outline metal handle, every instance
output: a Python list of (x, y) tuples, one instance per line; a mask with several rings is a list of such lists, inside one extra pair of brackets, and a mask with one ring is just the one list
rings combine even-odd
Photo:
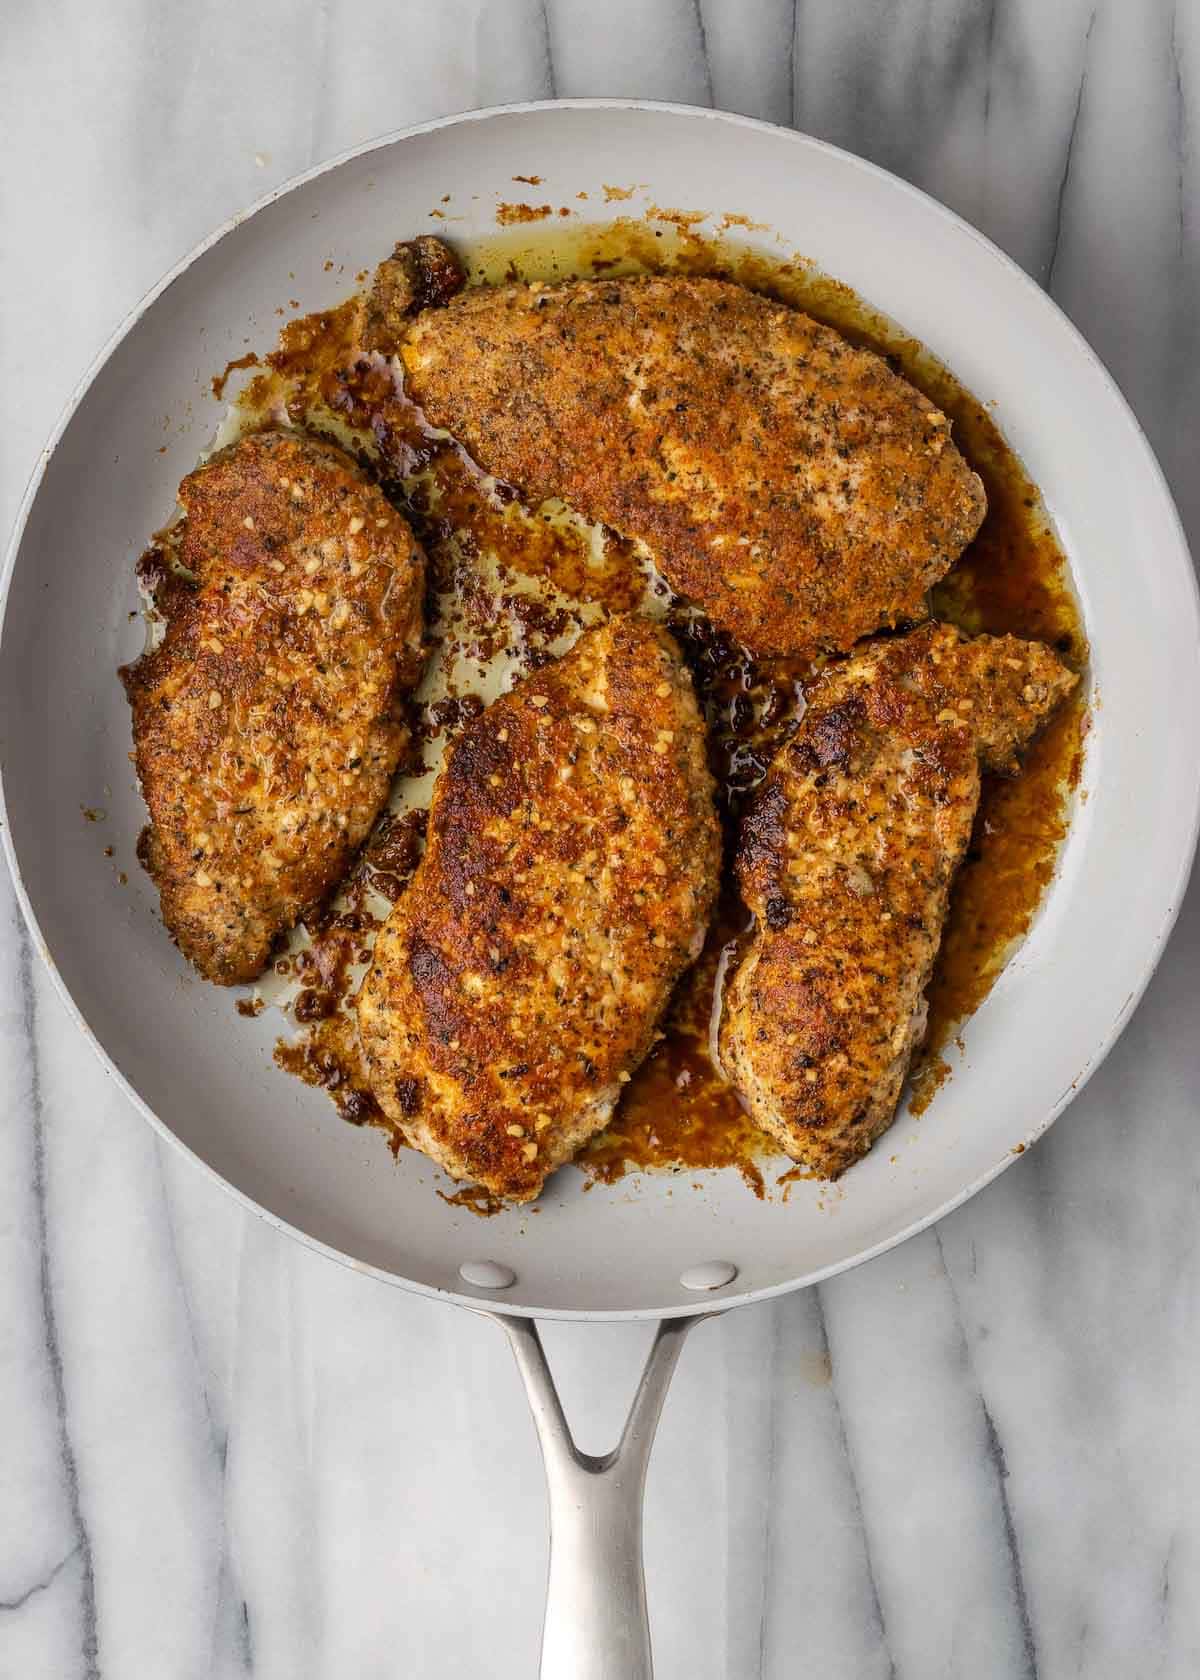
[(550, 1561), (540, 1674), (542, 1680), (653, 1680), (642, 1556), (643, 1493), (650, 1452), (665, 1396), (686, 1334), (704, 1316), (660, 1322), (618, 1445), (602, 1458), (580, 1452), (572, 1438), (535, 1323), (526, 1319), (493, 1314), (508, 1336), (528, 1394), (547, 1475), (550, 1510)]

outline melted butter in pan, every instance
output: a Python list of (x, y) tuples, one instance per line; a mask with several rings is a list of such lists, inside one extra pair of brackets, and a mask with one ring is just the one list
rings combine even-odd
[[(640, 610), (666, 617), (679, 636), (705, 702), (723, 815), (732, 829), (743, 798), (802, 714), (805, 669), (786, 661), (761, 663), (675, 600), (640, 546), (556, 503), (527, 509), (512, 488), (481, 472), (449, 435), (430, 429), (404, 395), (397, 362), (353, 356), (356, 304), (350, 300), (334, 309), (286, 323), (277, 350), (254, 370), (220, 430), (218, 445), (262, 424), (297, 424), (337, 440), (370, 466), (415, 527), (429, 560), (429, 665), (413, 706), (414, 744), (384, 817), (351, 878), (318, 928), (298, 930), (259, 992), (291, 1012), (300, 1033), (276, 1052), (281, 1066), (328, 1090), (348, 1120), (388, 1127), (367, 1087), (350, 1008), (377, 930), (419, 859), (425, 812), (446, 746), (462, 723), (528, 671), (565, 652), (585, 626), (615, 611)], [(878, 352), (949, 415), (957, 444), (984, 481), (990, 510), (978, 537), (934, 594), (934, 612), (973, 633), (1012, 633), (1049, 641), (1076, 670), (1086, 664), (1087, 648), (1065, 561), (1040, 497), (984, 406), (918, 344), (847, 289), (797, 259), (781, 260), (699, 231), (693, 219), (661, 214), (656, 221), (619, 220), (603, 228), (520, 227), (460, 249), (472, 283), (653, 271), (722, 275), (795, 305)], [(1031, 922), (1052, 876), (1080, 772), (1087, 711), (1080, 695), (1055, 718), (1015, 779), (987, 777), (971, 850), (955, 888), (942, 952), (930, 990), (928, 1033), (913, 1074), (912, 1107), (925, 1107), (950, 1068), (943, 1056), (962, 1021), (978, 1007)], [(682, 983), (658, 1044), (628, 1087), (610, 1128), (587, 1146), (578, 1163), (595, 1181), (612, 1182), (632, 1168), (692, 1172), (732, 1166), (761, 1197), (765, 1171), (790, 1165), (751, 1124), (709, 1056), (710, 1020), (720, 960), (745, 920), (729, 888), (701, 960)]]

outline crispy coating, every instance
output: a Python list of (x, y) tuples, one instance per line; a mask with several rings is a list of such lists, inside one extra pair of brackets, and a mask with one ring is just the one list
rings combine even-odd
[(175, 558), (194, 582), (161, 564), (154, 599), (167, 627), (161, 644), (121, 672), (132, 707), (136, 767), (151, 818), (138, 852), (159, 889), (163, 918), (184, 953), (206, 978), (225, 985), (248, 981), (260, 974), (276, 936), (323, 902), (344, 873), (381, 807), (409, 735), (400, 707), (422, 664), (423, 558), (407, 524), (343, 452), (298, 434), (267, 431), (234, 443), (186, 478), (178, 491), (185, 518), (172, 534)]
[(443, 308), (418, 315), (401, 347), (408, 390), (432, 422), (450, 430), (487, 470), (517, 484), (528, 501), (560, 495), (585, 515), (645, 541), (671, 585), (757, 653), (783, 655), (849, 647), (865, 633), (927, 616), (926, 593), (977, 531), (986, 508), (982, 486), (952, 443), (947, 418), (879, 358), (799, 312), (729, 282), (654, 276), (468, 289)]
[(818, 1176), (832, 1178), (862, 1155), (893, 1118), (911, 1057), (925, 1027), (924, 995), (941, 938), (952, 879), (968, 845), (980, 793), (980, 768), (1013, 769), (1017, 753), (1078, 680), (1045, 646), (1011, 637), (967, 639), (951, 627), (933, 623), (901, 638), (873, 641), (827, 672), (811, 693), (800, 730), (777, 756), (743, 825), (736, 866), (743, 897), (756, 918), (756, 929), (726, 987), (719, 1037), (720, 1060), (755, 1121)]
[(433, 797), (427, 853), (380, 935), (358, 1002), (360, 1034), (378, 1101), (407, 1137), (453, 1175), (517, 1202), (536, 1197), (546, 1177), (606, 1123), (623, 1083), (647, 1054), (673, 985), (700, 948), (716, 891), (720, 845), (703, 725), (688, 675), (670, 634), (642, 618), (624, 617), (586, 633), (566, 657), (529, 677), (465, 728), (451, 748)]
[(359, 336), (362, 349), (391, 352), (406, 329), (410, 316), (422, 309), (444, 304), (465, 285), (465, 277), (457, 258), (443, 242), (432, 236), (421, 236), (411, 241), (398, 243), (390, 256), (377, 266), (363, 304)]

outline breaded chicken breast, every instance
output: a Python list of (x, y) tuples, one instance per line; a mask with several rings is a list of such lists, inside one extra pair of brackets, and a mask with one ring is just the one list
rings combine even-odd
[(408, 738), (401, 705), (422, 665), (423, 557), (405, 521), (342, 451), (299, 434), (267, 430), (243, 439), (216, 455), (179, 486), (184, 519), (170, 534), (177, 571), (159, 554), (154, 603), (167, 624), (161, 644), (121, 672), (132, 707), (136, 767), (151, 818), (138, 850), (160, 893), (163, 918), (182, 950), (204, 977), (225, 985), (252, 980), (262, 971), (276, 937), (321, 904), (341, 878), (379, 811)]
[(952, 881), (968, 845), (980, 793), (980, 768), (1012, 770), (1017, 754), (1078, 680), (1047, 647), (1007, 636), (967, 639), (951, 627), (933, 623), (901, 638), (871, 641), (845, 661), (828, 668), (810, 694), (801, 728), (776, 757), (742, 828), (736, 867), (743, 898), (756, 919), (755, 931), (726, 985), (719, 1037), (719, 1058), (754, 1120), (818, 1176), (833, 1178), (864, 1153), (893, 1118), (910, 1060), (925, 1028), (924, 994), (939, 945)]
[(688, 675), (671, 635), (644, 618), (622, 617), (586, 633), (563, 659), (533, 674), (466, 726), (451, 748), (433, 795), (427, 850), (412, 882), (382, 930), (357, 1004), (360, 1034), (377, 1100), (408, 1139), (453, 1175), (520, 1202), (536, 1197), (546, 1177), (606, 1124), (624, 1082), (647, 1054), (675, 982), (700, 949), (716, 891), (720, 842), (702, 720)]
[(756, 653), (776, 655), (848, 648), (865, 633), (927, 616), (926, 594), (977, 531), (986, 509), (982, 484), (957, 451), (945, 416), (877, 356), (795, 310), (722, 280), (651, 276), (470, 289), (404, 327), (400, 344), (409, 392), (430, 421), (451, 431), (485, 469), (517, 485), (528, 502), (560, 495), (586, 516), (645, 541), (671, 585)]

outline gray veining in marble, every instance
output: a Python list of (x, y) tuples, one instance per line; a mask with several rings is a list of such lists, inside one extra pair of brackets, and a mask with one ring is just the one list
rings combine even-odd
[[(658, 1667), (665, 1680), (763, 1677), (1180, 1680), (1200, 1673), (1200, 1138), (1200, 899), (1193, 889), (1161, 969), (1116, 1052), (1044, 1143), (936, 1231), (821, 1289), (702, 1326), (686, 1348), (650, 1472), (647, 1552)], [(546, 1548), (544, 1495), (532, 1428), (505, 1343), (492, 1327), (350, 1275), (278, 1237), (157, 1141), (100, 1072), (33, 958), (6, 881), (0, 887), (0, 1066), (6, 1100), (0, 1147), (0, 1678), (18, 1680), (530, 1675), (535, 1669)], [(291, 174), (375, 133), (459, 108), (548, 95), (630, 94), (720, 105), (801, 127), (881, 162), (966, 214), (1051, 290), (1116, 374), (1158, 450), (1192, 534), (1200, 537), (1200, 10), (1179, 0), (449, 0), (313, 5), (9, 0), (0, 47), (4, 226), (0, 239), (0, 525), (7, 526), (54, 415), (106, 335), (159, 274), (221, 220)], [(556, 1326), (545, 1335), (583, 1445), (606, 1446), (635, 1379), (646, 1329)]]

